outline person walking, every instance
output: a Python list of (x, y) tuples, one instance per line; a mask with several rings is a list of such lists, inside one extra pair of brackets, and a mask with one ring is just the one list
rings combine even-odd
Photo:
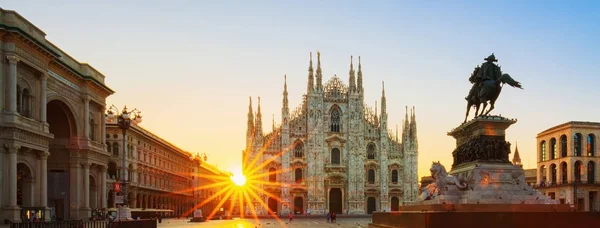
[(329, 223), (331, 219), (331, 213), (329, 212), (328, 211), (326, 217), (327, 215), (327, 223)]
[(336, 223), (336, 219), (337, 215), (334, 211), (332, 214), (331, 221), (332, 219), (332, 223)]
[(293, 218), (293, 214), (291, 211), (289, 214), (289, 223), (291, 223)]

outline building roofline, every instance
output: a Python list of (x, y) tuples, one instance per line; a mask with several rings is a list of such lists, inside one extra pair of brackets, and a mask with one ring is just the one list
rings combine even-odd
[(577, 126), (594, 126), (599, 128), (600, 130), (600, 122), (580, 121), (568, 121), (570, 122), (563, 123), (547, 129), (539, 133), (538, 133), (536, 137), (538, 137), (557, 130), (559, 129), (572, 127)]

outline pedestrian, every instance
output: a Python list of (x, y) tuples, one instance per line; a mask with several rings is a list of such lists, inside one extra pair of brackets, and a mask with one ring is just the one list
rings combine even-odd
[(291, 223), (293, 218), (293, 214), (291, 211), (289, 214), (289, 222)]
[(329, 212), (327, 212), (327, 223), (329, 223), (331, 219), (331, 213)]
[(331, 220), (332, 218), (332, 223), (336, 223), (336, 218), (337, 216), (335, 212), (333, 212), (332, 215)]

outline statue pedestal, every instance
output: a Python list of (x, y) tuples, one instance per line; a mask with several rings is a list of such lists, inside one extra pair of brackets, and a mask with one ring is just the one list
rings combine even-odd
[(131, 220), (131, 210), (128, 206), (124, 205), (126, 206), (122, 206), (117, 209), (117, 215), (115, 220), (121, 221), (122, 220)]

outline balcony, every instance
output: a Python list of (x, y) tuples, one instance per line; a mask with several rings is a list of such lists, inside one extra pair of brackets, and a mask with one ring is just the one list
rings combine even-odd
[(326, 172), (330, 172), (345, 173), (346, 167), (342, 164), (335, 164), (327, 163), (329, 164), (325, 164), (325, 170)]

